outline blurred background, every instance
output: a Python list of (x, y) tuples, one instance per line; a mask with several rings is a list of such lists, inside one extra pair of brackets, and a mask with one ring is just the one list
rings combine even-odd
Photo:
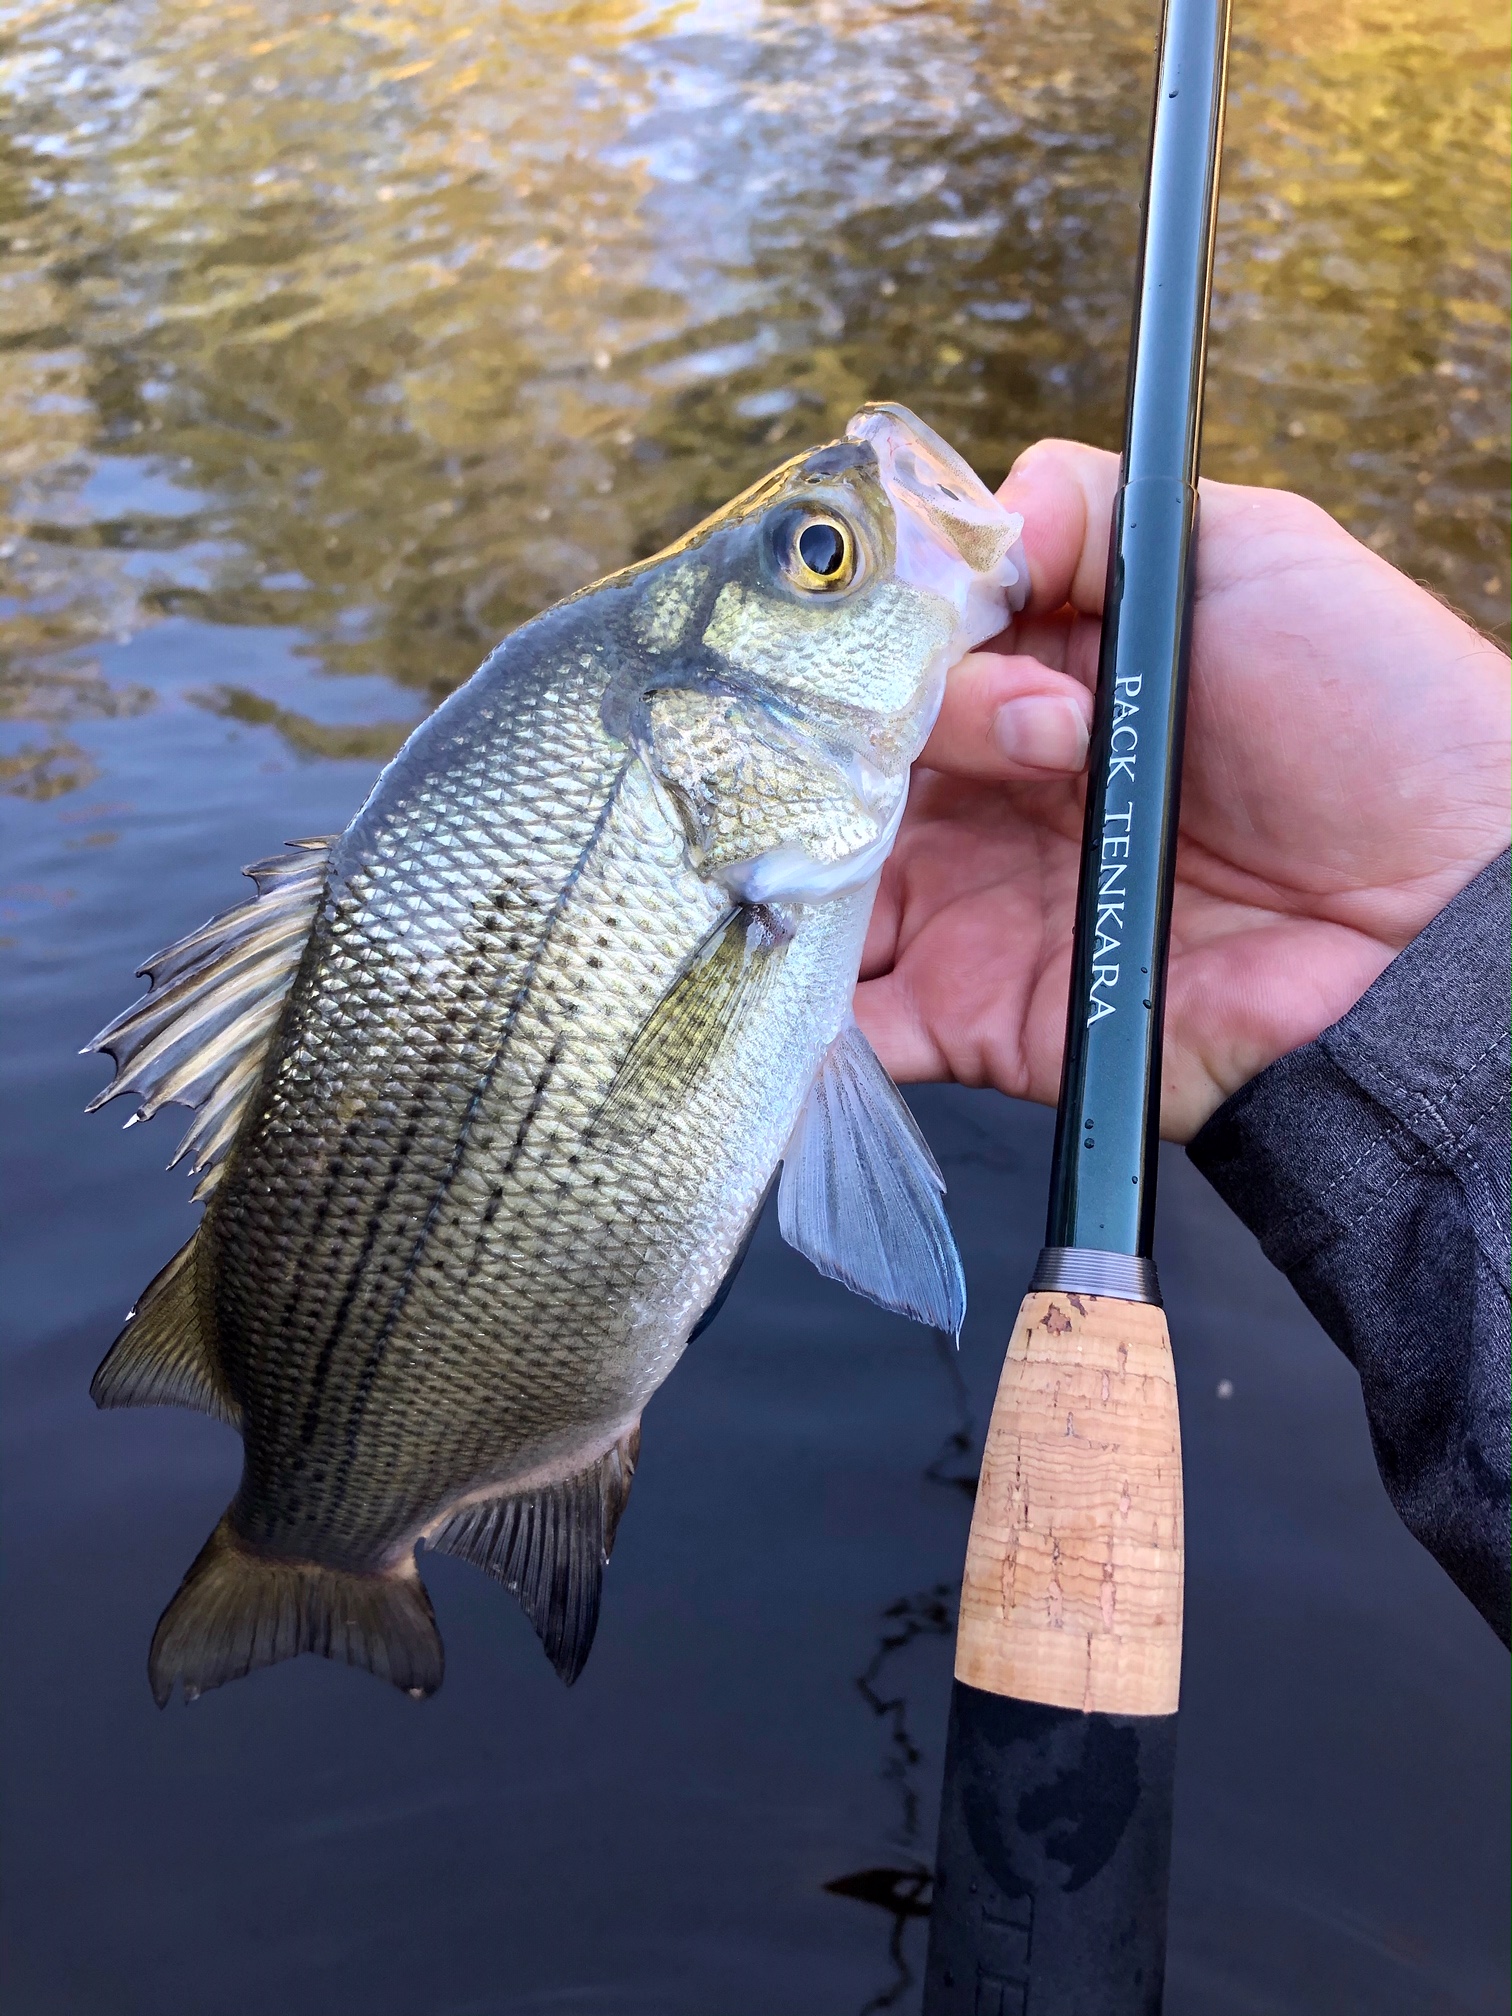
[[(1153, 0), (400, 1), (320, 10), (316, 0), (37, 0), (0, 6), (0, 965), (7, 1170), (4, 1390), (4, 1992), (14, 2016), (501, 2015), (531, 2011), (737, 2016), (916, 2009), (955, 1598), (977, 1448), (1009, 1321), (1040, 1240), (1050, 1118), (987, 1094), (928, 1089), (915, 1102), (948, 1174), (973, 1297), (961, 1358), (818, 1279), (765, 1228), (729, 1307), (653, 1405), (593, 1664), (564, 1695), (512, 1601), (459, 1563), (427, 1562), (450, 1657), (446, 1690), (423, 1709), (309, 1659), (159, 1717), (141, 1670), (152, 1623), (235, 1482), (235, 1439), (190, 1414), (94, 1415), (86, 1383), (128, 1304), (193, 1222), (184, 1181), (159, 1173), (177, 1135), (81, 1118), (104, 1073), (76, 1049), (130, 997), (141, 958), (240, 895), (239, 863), (348, 820), (381, 762), (505, 631), (583, 581), (653, 550), (872, 396), (905, 399), (997, 482), (1025, 443), (1051, 431), (1116, 446), (1157, 8)], [(1386, 1507), (1351, 1372), (1183, 1160), (1169, 1157), (1159, 1258), (1179, 1344), (1192, 1547), (1169, 2011), (1498, 2012), (1506, 2006), (1505, 1655)], [(1508, 62), (1506, 20), (1479, 0), (1238, 0), (1206, 432), (1208, 475), (1299, 488), (1498, 637), (1507, 636)]]

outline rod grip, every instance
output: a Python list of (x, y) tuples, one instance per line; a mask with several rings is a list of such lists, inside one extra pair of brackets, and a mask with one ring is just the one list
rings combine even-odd
[(962, 1595), (923, 2006), (926, 2016), (1158, 2016), (1162, 1999), (1182, 1622), (1183, 1542), (1179, 1419), (1168, 1328), (1160, 1307), (1058, 1288), (1029, 1292), (1015, 1323), (991, 1418), (969, 1541)]
[(1151, 1305), (1051, 1289), (1026, 1295), (1015, 1322), (990, 1422), (967, 1551), (957, 1640), (956, 1679), (986, 1693), (1088, 1713), (1163, 1716), (1176, 1712), (1179, 1690), (1184, 1564), (1180, 1437), (1174, 1369), (1164, 1311)]
[(1177, 1717), (1090, 1715), (985, 1693), (957, 1681), (953, 1687), (923, 2006), (924, 2016), (1159, 2016), (1163, 1986)]

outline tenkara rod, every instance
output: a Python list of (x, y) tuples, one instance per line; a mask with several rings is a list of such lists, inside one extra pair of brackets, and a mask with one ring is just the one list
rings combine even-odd
[(1133, 325), (1123, 460), (1111, 536), (1047, 1241), (1014, 1327), (990, 1425), (964, 1572), (924, 2004), (927, 2016), (1154, 2016), (1162, 1999), (1183, 1597), (1183, 1522), (1178, 1411), (1170, 1345), (1152, 1254), (1163, 1023), (1198, 515), (1197, 478), (1230, 0), (1164, 0)]

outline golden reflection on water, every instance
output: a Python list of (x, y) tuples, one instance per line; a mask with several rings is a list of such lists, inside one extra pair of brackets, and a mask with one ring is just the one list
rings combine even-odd
[[(1047, 431), (1116, 443), (1155, 0), (671, 0), (373, 1), (370, 5), (36, 2), (7, 8), (0, 82), (0, 449), (11, 490), (1, 534), (6, 716), (25, 725), (0, 756), (0, 786), (53, 796), (88, 774), (68, 725), (151, 703), (102, 679), (89, 648), (174, 612), (217, 623), (298, 625), (328, 671), (381, 673), (437, 698), (467, 675), (504, 630), (587, 579), (657, 547), (793, 448), (835, 432), (863, 397), (911, 402), (997, 480), (1021, 445)], [(1486, 625), (1506, 628), (1507, 52), (1504, 24), (1484, 0), (1239, 0), (1204, 464), (1210, 474), (1302, 488)], [(254, 695), (220, 693), (210, 705), (277, 726), (302, 753), (383, 756), (403, 728), (322, 729)]]

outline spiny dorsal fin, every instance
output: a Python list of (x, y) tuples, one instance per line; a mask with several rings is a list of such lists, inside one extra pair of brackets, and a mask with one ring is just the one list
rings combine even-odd
[(112, 1081), (85, 1108), (91, 1113), (122, 1093), (134, 1093), (140, 1101), (127, 1125), (149, 1118), (164, 1104), (177, 1103), (195, 1110), (196, 1118), (168, 1166), (174, 1166), (192, 1151), (197, 1200), (213, 1190), (267, 1056), (268, 1045), (299, 964), (323, 892), (331, 837), (289, 842), (291, 852), (252, 864), (242, 871), (256, 883), (258, 895), (208, 922), (137, 969), (150, 980), (149, 993), (94, 1037), (83, 1053), (106, 1051), (117, 1066)]
[(887, 1309), (958, 1336), (965, 1315), (965, 1281), (960, 1259), (943, 1206), (944, 1179), (910, 1111), (858, 1026), (851, 1020), (826, 1053), (785, 1152), (778, 1198), (781, 1235), (820, 1271)]
[(195, 1408), (239, 1428), (241, 1410), (226, 1389), (206, 1344), (195, 1279), (196, 1232), (145, 1289), (90, 1384), (91, 1395), (101, 1409), (162, 1404)]
[(229, 1511), (216, 1527), (157, 1625), (149, 1655), (149, 1680), (158, 1706), (165, 1706), (179, 1683), (186, 1700), (254, 1670), (309, 1652), (371, 1671), (417, 1699), (435, 1692), (443, 1677), (443, 1652), (431, 1605), (411, 1555), (401, 1566), (384, 1572), (360, 1573), (265, 1556), (246, 1545), (234, 1531)]
[(523, 1495), (489, 1500), (458, 1512), (429, 1537), (430, 1548), (471, 1561), (514, 1591), (541, 1638), (548, 1657), (565, 1683), (571, 1686), (585, 1665), (597, 1627), (603, 1570), (609, 1559), (619, 1519), (626, 1503), (638, 1455), (639, 1423), (599, 1460), (569, 1478)]
[(716, 922), (636, 1034), (592, 1123), (593, 1134), (639, 1135), (670, 1102), (680, 1100), (708, 1067), (720, 1045), (741, 1017), (759, 1002), (793, 934), (789, 922), (767, 905), (735, 907)]

